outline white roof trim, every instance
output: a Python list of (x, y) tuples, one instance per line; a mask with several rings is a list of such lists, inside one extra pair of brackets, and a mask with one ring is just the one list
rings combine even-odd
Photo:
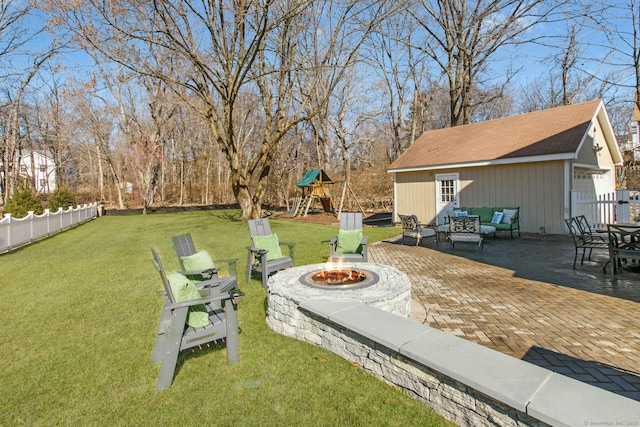
[(607, 171), (611, 171), (614, 169), (606, 167), (608, 168), (606, 168), (599, 165), (595, 165), (583, 164), (575, 163), (572, 165), (574, 169), (577, 168), (592, 170)]
[(424, 171), (444, 169), (453, 169), (499, 165), (528, 163), (550, 161), (573, 159), (576, 159), (576, 153), (570, 152), (572, 153), (562, 153), (550, 155), (520, 157), (503, 159), (499, 159), (462, 163), (458, 163), (434, 165), (430, 165), (408, 168), (389, 169), (387, 173), (409, 172)]
[(576, 152), (580, 152), (588, 136), (592, 125), (597, 122), (600, 126), (605, 138), (606, 144), (612, 158), (614, 165), (623, 165), (623, 157), (619, 146), (605, 106), (601, 99), (599, 105), (596, 110), (584, 135), (580, 142)]

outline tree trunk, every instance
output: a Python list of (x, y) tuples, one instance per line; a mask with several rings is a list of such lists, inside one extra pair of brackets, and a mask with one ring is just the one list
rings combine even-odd
[(99, 146), (96, 146), (97, 155), (98, 177), (98, 185), (100, 193), (100, 198), (101, 202), (106, 200), (105, 196), (104, 173), (102, 163), (102, 157), (100, 154), (100, 150)]

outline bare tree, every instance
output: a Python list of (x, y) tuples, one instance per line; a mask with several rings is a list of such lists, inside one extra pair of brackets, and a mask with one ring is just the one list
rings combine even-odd
[(23, 20), (30, 13), (33, 8), (29, 3), (21, 0), (2, 0), (0, 3), (0, 58), (6, 66), (0, 67), (0, 77), (6, 76), (5, 72), (10, 74), (11, 70), (6, 65), (13, 54), (31, 40), (35, 35), (31, 30), (29, 26), (24, 24)]
[(61, 72), (60, 74), (61, 65), (50, 62), (37, 77), (39, 81), (39, 96), (34, 99), (33, 118), (34, 125), (38, 130), (42, 150), (50, 153), (53, 159), (56, 188), (69, 187), (73, 184), (68, 178), (72, 175), (73, 161), (69, 149), (69, 144), (73, 139), (72, 126), (70, 122), (69, 109), (71, 105), (67, 96), (67, 89)]
[(21, 113), (23, 97), (28, 86), (45, 62), (51, 58), (55, 53), (57, 49), (51, 49), (43, 54), (33, 57), (31, 67), (21, 79), (17, 88), (12, 96), (8, 97), (8, 102), (10, 106), (8, 113), (4, 118), (3, 122), (3, 139), (0, 143), (0, 151), (2, 152), (3, 172), (2, 186), (3, 194), (3, 200), (11, 196), (18, 183), (19, 171), (19, 161), (18, 157), (20, 152), (22, 139), (22, 134), (21, 126), (24, 122)]
[[(592, 41), (589, 45), (590, 49), (598, 54), (585, 59), (584, 63), (580, 68), (585, 74), (599, 81), (604, 85), (609, 87), (614, 86), (625, 89), (632, 89), (636, 108), (640, 108), (640, 3), (636, 0), (627, 0), (618, 2), (599, 1), (595, 2), (578, 2), (579, 7), (583, 9), (590, 29), (598, 31), (603, 37), (591, 37)], [(595, 69), (599, 71), (603, 68), (601, 65), (608, 66), (612, 71), (603, 76), (593, 70), (593, 63), (599, 65)]]
[[(565, 34), (558, 37), (554, 46), (549, 46), (545, 56), (540, 58), (541, 62), (548, 64), (549, 68), (540, 71), (540, 75), (522, 87), (518, 98), (519, 112), (528, 112), (586, 101), (591, 99), (604, 98), (607, 94), (611, 95), (617, 79), (615, 73), (608, 70), (600, 60), (594, 62), (590, 52), (594, 47), (589, 40), (593, 38), (592, 33), (584, 34), (584, 26), (576, 19), (567, 22), (567, 30)], [(586, 72), (585, 63), (591, 63), (594, 67), (589, 67), (590, 71)]]
[[(125, 208), (124, 193), (126, 187), (122, 159), (113, 149), (116, 144), (114, 125), (117, 121), (118, 108), (111, 98), (107, 98), (106, 94), (102, 96), (97, 93), (96, 81), (95, 79), (81, 87), (69, 91), (70, 99), (74, 104), (74, 108), (77, 116), (76, 121), (81, 132), (81, 137), (86, 143), (86, 148), (90, 150), (97, 181), (94, 185), (98, 188), (100, 201), (112, 200), (107, 193), (115, 192), (119, 208)], [(112, 181), (113, 185), (109, 185)]]
[(44, 22), (37, 25), (29, 25), (26, 21), (34, 8), (27, 2), (6, 0), (0, 2), (0, 89), (0, 107), (2, 111), (0, 122), (1, 131), (0, 150), (2, 165), (2, 175), (0, 205), (11, 195), (17, 184), (19, 169), (16, 160), (19, 155), (24, 135), (22, 131), (25, 124), (25, 119), (22, 113), (24, 97), (28, 87), (46, 62), (52, 58), (58, 51), (60, 47), (57, 43), (45, 43), (36, 50), (24, 48), (28, 43), (44, 31)]
[(427, 78), (422, 84), (420, 89), (416, 96), (416, 100), (411, 107), (411, 121), (415, 124), (416, 130), (416, 137), (428, 130), (439, 129), (450, 126), (450, 104), (448, 96), (449, 92), (446, 83), (439, 79), (438, 80)]
[[(206, 121), (212, 136), (226, 157), (231, 171), (232, 189), (246, 219), (259, 217), (272, 160), (282, 138), (298, 123), (316, 114), (318, 110), (310, 110), (306, 101), (310, 82), (305, 77), (310, 65), (306, 60), (313, 56), (322, 58), (321, 66), (334, 68), (333, 79), (326, 92), (328, 96), (377, 18), (379, 3), (356, 1), (293, 1), (286, 3), (263, 0), (205, 2), (199, 3), (178, 0), (149, 3), (123, 0), (115, 2), (88, 1), (77, 8), (61, 3), (59, 9), (91, 48), (141, 74), (160, 79), (178, 95), (184, 95), (183, 88), (196, 97), (183, 97)], [(314, 36), (318, 42), (314, 46), (321, 54), (310, 55), (298, 41)], [(260, 111), (244, 111), (239, 102), (242, 97), (256, 97), (254, 106), (260, 106)], [(317, 23), (324, 25), (322, 33), (312, 33)], [(166, 57), (172, 58), (171, 67), (167, 66)]]
[[(489, 2), (480, 1), (444, 0), (420, 0), (407, 4), (407, 9), (425, 33), (424, 41), (413, 46), (420, 49), (432, 59), (448, 80), (451, 118), (449, 123), (454, 126), (471, 122), (473, 109), (479, 105), (489, 102), (502, 95), (502, 90), (473, 91), (488, 81), (496, 81), (487, 76), (491, 59), (496, 58), (498, 52), (506, 46), (522, 43), (527, 32), (540, 23), (548, 21), (553, 14), (561, 8), (563, 2), (550, 2), (546, 0), (497, 0)], [(498, 89), (504, 88), (514, 73), (507, 69), (503, 77), (505, 83), (498, 85)], [(488, 95), (487, 99), (479, 96), (483, 92)]]
[(366, 63), (380, 73), (380, 80), (381, 90), (385, 97), (384, 101), (381, 106), (389, 128), (388, 134), (389, 142), (388, 158), (391, 162), (396, 158), (422, 133), (418, 127), (419, 114), (408, 114), (408, 110), (417, 111), (423, 107), (420, 96), (426, 73), (426, 57), (420, 50), (413, 47), (419, 43), (415, 38), (415, 21), (409, 14), (394, 10), (387, 19), (381, 21), (379, 25), (368, 44)]

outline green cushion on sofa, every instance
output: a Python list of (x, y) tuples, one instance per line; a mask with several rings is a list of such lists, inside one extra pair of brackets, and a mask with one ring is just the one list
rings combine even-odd
[(210, 256), (206, 250), (201, 250), (192, 255), (180, 257), (183, 263), (183, 268), (188, 271), (204, 270), (209, 269), (215, 268), (214, 263)]
[(283, 256), (279, 243), (278, 237), (276, 233), (265, 236), (251, 236), (254, 246), (259, 249), (267, 250), (267, 260), (273, 260), (282, 258)]
[(490, 225), (496, 228), (496, 230), (504, 230), (509, 231), (511, 228), (511, 224), (502, 223), (496, 224), (493, 223)]
[[(179, 273), (175, 272), (170, 272), (168, 276), (169, 283), (176, 302), (182, 302), (201, 298), (200, 294), (191, 280)], [(187, 324), (192, 327), (205, 327), (209, 322), (209, 317), (206, 308), (204, 304), (200, 304), (189, 308), (189, 312), (187, 318)]]
[(480, 216), (480, 219), (481, 223), (487, 224), (491, 223), (491, 221), (493, 214), (496, 209), (492, 207), (481, 207), (477, 208), (471, 208), (469, 214), (471, 215), (475, 215)]
[(358, 229), (354, 230), (339, 230), (338, 235), (338, 243), (335, 252), (343, 254), (358, 253), (361, 243), (363, 235), (362, 229)]

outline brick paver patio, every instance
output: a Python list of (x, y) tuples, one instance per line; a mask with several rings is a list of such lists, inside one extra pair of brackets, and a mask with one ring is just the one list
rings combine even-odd
[(453, 251), (447, 242), (436, 246), (432, 240), (416, 248), (414, 239), (407, 239), (407, 246), (401, 245), (399, 238), (373, 244), (370, 248), (370, 261), (396, 266), (410, 277), (413, 289), (412, 318), (433, 327), (574, 378), (640, 401), (640, 267), (626, 267), (613, 283), (608, 272), (603, 275), (602, 268), (609, 254), (593, 254), (592, 260), (574, 270), (572, 266), (574, 251), (573, 243), (568, 236), (524, 235), (520, 238), (499, 237), (496, 241), (489, 240), (482, 251), (472, 245), (457, 245)]

